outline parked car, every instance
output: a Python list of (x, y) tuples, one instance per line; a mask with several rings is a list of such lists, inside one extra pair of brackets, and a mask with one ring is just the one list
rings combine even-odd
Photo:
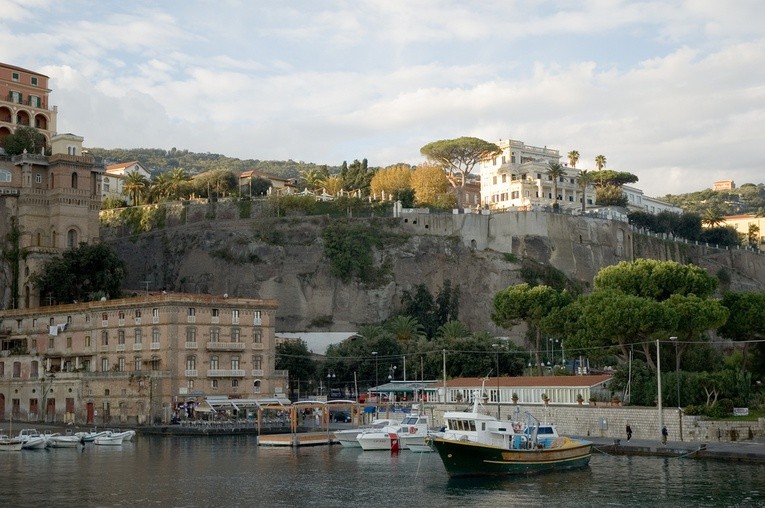
[(346, 411), (330, 411), (331, 421), (335, 422), (348, 423), (352, 422), (352, 417), (350, 413)]

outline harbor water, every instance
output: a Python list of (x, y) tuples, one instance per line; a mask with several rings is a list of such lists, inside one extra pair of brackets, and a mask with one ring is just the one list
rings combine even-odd
[(323, 507), (347, 507), (356, 506), (397, 507), (408, 505), (429, 507), (578, 506), (648, 506), (677, 507), (765, 506), (765, 465), (673, 458), (613, 456), (595, 452), (589, 467), (579, 470), (515, 478), (449, 479), (437, 453), (369, 452), (334, 445), (296, 448), (258, 447), (255, 436), (189, 437), (138, 436), (134, 442), (112, 447), (89, 444), (76, 449), (51, 449), (0, 454), (0, 507), (74, 506), (103, 507), (119, 506), (206, 507), (229, 506), (266, 507), (298, 506)]

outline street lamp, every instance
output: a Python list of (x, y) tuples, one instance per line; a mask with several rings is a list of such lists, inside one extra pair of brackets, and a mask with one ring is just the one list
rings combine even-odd
[(391, 381), (395, 380), (395, 374), (397, 367), (398, 366), (391, 365), (389, 368), (389, 373), (388, 377), (389, 381)]
[(674, 336), (670, 337), (670, 339), (675, 345), (676, 367), (676, 379), (677, 399), (678, 415), (680, 427), (680, 440), (683, 441), (682, 426), (682, 411), (680, 401), (680, 388), (679, 367), (678, 344), (678, 337)]
[(328, 369), (327, 377), (328, 383), (327, 381), (328, 399), (332, 397), (331, 386), (331, 380), (335, 378), (336, 376), (333, 369), (329, 368), (331, 369)]
[(372, 351), (371, 355), (372, 354), (375, 360), (375, 387), (379, 386), (378, 385), (378, 365), (377, 358), (378, 352), (376, 351)]
[(492, 344), (492, 347), (495, 348), (496, 364), (497, 388), (497, 419), (500, 420), (500, 395), (499, 362), (499, 351), (501, 346), (498, 344)]

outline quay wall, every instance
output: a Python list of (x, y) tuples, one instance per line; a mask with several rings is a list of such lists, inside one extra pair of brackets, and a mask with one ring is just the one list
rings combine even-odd
[[(547, 406), (518, 404), (517, 406), (500, 406), (500, 419), (505, 420), (510, 419), (517, 408), (522, 412), (528, 411), (537, 419), (555, 424), (560, 434), (620, 439), (626, 439), (625, 428), (629, 422), (635, 439), (661, 439), (660, 428), (657, 408), (643, 407), (607, 407), (583, 405), (575, 406), (551, 405)], [(682, 420), (683, 441), (692, 442), (726, 442), (749, 441), (753, 439), (765, 439), (765, 417), (754, 420), (703, 420), (698, 416), (683, 415)], [(676, 408), (666, 408), (662, 411), (664, 423), (667, 427), (670, 441), (680, 441), (680, 429), (681, 421)], [(464, 405), (435, 405), (426, 407), (426, 412), (432, 419), (436, 428), (444, 425), (444, 411), (464, 411)], [(497, 413), (496, 406), (487, 405), (486, 412), (494, 417)]]

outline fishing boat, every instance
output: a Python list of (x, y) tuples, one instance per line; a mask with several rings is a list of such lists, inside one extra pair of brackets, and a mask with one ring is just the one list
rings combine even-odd
[(501, 421), (489, 415), (482, 405), (478, 391), (473, 396), (472, 410), (445, 412), (446, 428), (442, 436), (428, 438), (431, 444), (439, 454), (450, 476), (512, 475), (537, 473), (552, 470), (560, 470), (588, 466), (592, 451), (592, 442), (558, 435), (554, 425), (541, 423), (529, 413), (517, 414), (507, 421)]
[(117, 434), (110, 431), (106, 431), (98, 435), (93, 441), (95, 445), (102, 445), (117, 446), (122, 445), (125, 435), (121, 433)]

